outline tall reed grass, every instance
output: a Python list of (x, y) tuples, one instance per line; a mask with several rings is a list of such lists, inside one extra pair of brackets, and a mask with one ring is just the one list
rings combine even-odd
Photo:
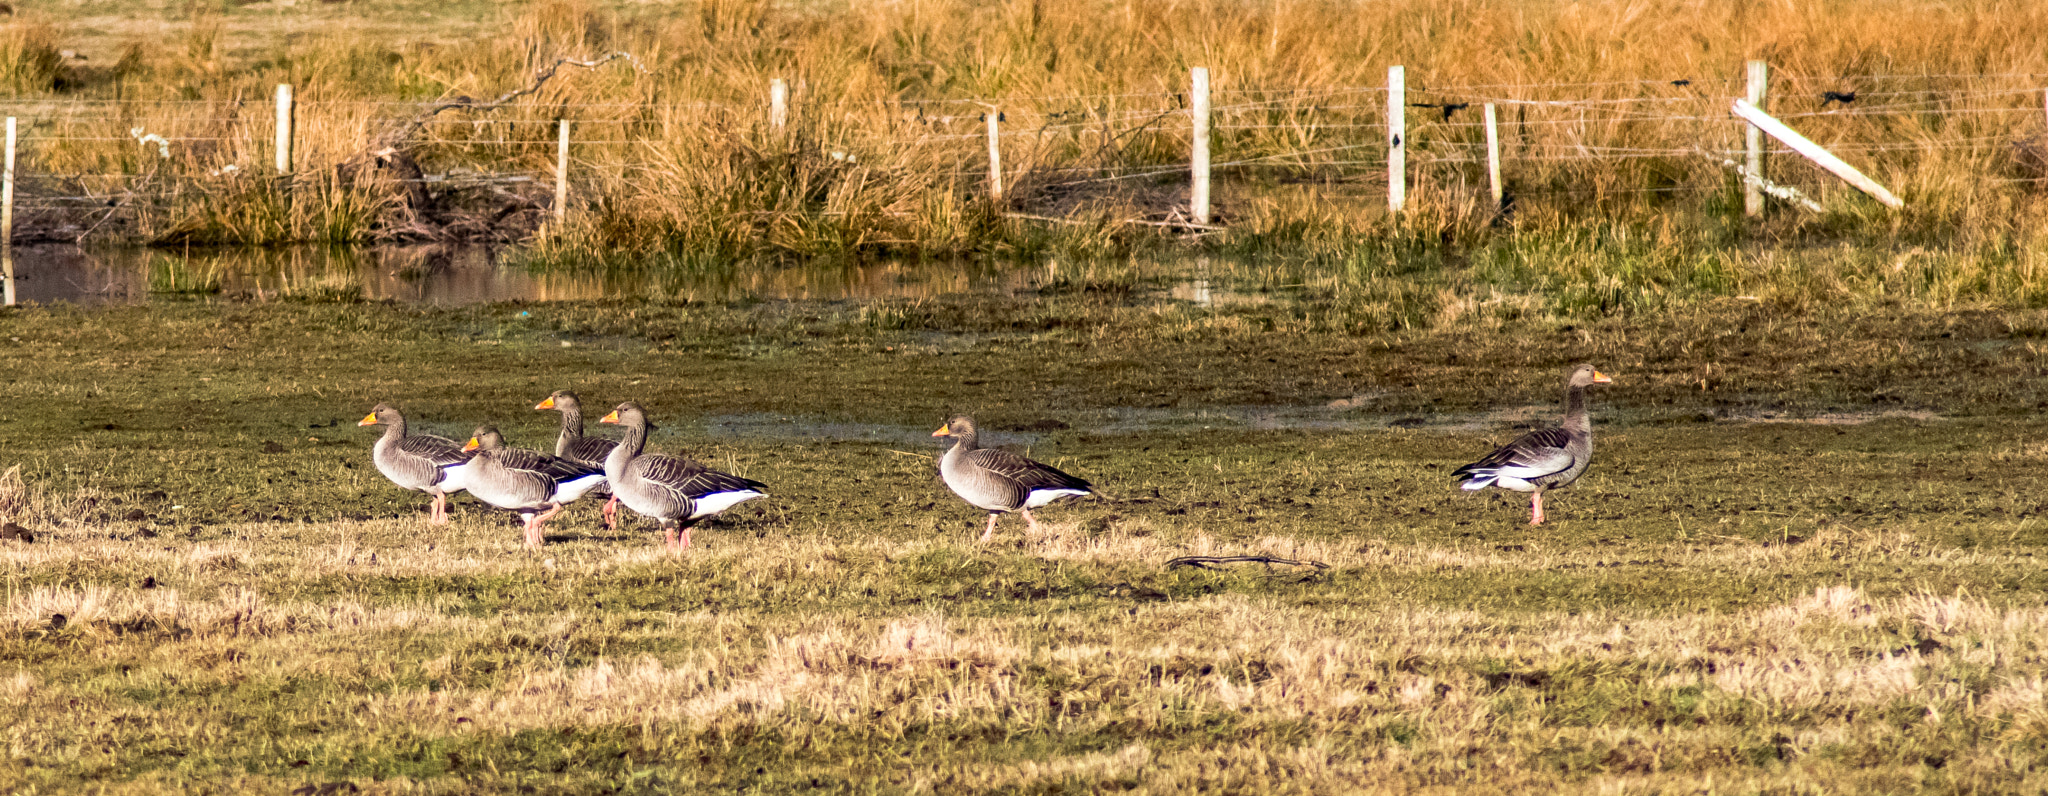
[[(178, 243), (356, 242), (391, 237), (529, 233), (545, 219), (556, 120), (576, 126), (570, 214), (538, 240), (533, 262), (585, 266), (674, 252), (725, 258), (956, 256), (1048, 251), (1079, 256), (1117, 255), (1170, 244), (1185, 190), (1187, 67), (1205, 65), (1216, 76), (1219, 232), (1203, 244), (1243, 254), (1350, 258), (1361, 240), (1397, 239), (1457, 253), (1514, 243), (1534, 252), (1650, 231), (1701, 256), (1756, 243), (2011, 253), (2042, 236), (2047, 215), (2022, 143), (2041, 132), (2038, 86), (2048, 81), (2048, 52), (2023, 44), (2048, 35), (2048, 6), (2009, 0), (1901, 0), (1876, 13), (1862, 4), (1455, 0), (1145, 3), (1102, 0), (927, 0), (873, 4), (707, 0), (681, 8), (544, 0), (508, 10), (457, 4), (439, 17), (447, 27), (393, 40), (276, 37), (274, 14), (375, 14), (375, 1), (292, 12), (194, 9), (174, 17), (164, 38), (95, 41), (124, 55), (67, 65), (55, 46), (91, 34), (54, 11), (28, 12), (0, 34), (12, 111), (29, 117), (27, 166), (47, 192), (116, 197), (137, 223), (100, 227)], [(1748, 57), (1773, 64), (1773, 107), (1907, 197), (1905, 211), (1883, 211), (1793, 158), (1776, 159), (1772, 177), (1825, 200), (1826, 214), (1786, 210), (1758, 224), (1739, 219), (1739, 188), (1718, 163), (1694, 151), (1732, 149), (1742, 129), (1725, 111)], [(643, 64), (573, 70), (497, 111), (442, 113), (401, 149), (429, 175), (519, 175), (535, 180), (458, 193), (383, 176), (353, 179), (334, 170), (435, 97), (497, 97), (561, 57), (588, 58), (616, 49)], [(1398, 219), (1385, 210), (1381, 87), (1388, 64), (1407, 66), (1412, 103), (1502, 103), (1512, 214), (1503, 216), (1484, 194), (1476, 107), (1410, 109), (1411, 207)], [(296, 178), (288, 188), (260, 179), (270, 159), (269, 87), (290, 81), (301, 99)], [(986, 197), (982, 114), (1002, 113), (1010, 189), (1000, 201)], [(766, 86), (775, 77), (794, 86), (790, 127), (767, 125)], [(141, 133), (169, 138), (168, 155), (136, 140)], [(1827, 92), (1858, 92), (1854, 104), (1824, 101)], [(508, 34), (475, 37), (457, 22)]]

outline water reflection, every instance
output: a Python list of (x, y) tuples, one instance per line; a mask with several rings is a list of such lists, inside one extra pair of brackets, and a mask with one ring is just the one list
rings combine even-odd
[(754, 299), (827, 300), (930, 297), (963, 293), (1007, 295), (1040, 290), (1067, 291), (1102, 285), (1125, 285), (1204, 305), (1270, 301), (1275, 277), (1263, 268), (1224, 262), (1124, 261), (1082, 263), (981, 260), (810, 264), (798, 266), (684, 263), (640, 270), (542, 273), (508, 263), (505, 248), (422, 246), (356, 249), (308, 247), (261, 250), (84, 249), (73, 246), (16, 246), (5, 280), (8, 302), (123, 303), (220, 295), (259, 300), (382, 300), (443, 305), (519, 300), (538, 301), (633, 298), (723, 301)]

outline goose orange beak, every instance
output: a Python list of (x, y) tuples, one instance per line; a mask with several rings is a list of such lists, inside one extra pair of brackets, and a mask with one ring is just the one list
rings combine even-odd
[(367, 415), (361, 420), (358, 423), (359, 426), (366, 426), (375, 425), (379, 422), (374, 412)]
[(539, 410), (547, 410), (556, 408), (552, 395), (535, 406), (534, 409)]
[(943, 424), (940, 428), (934, 432), (931, 436), (936, 437), (943, 437), (951, 435), (949, 424)]
[(466, 443), (462, 449), (465, 452), (473, 451), (480, 448), (480, 443), (475, 437), (471, 437)]
[(1612, 379), (1606, 375), (1596, 370), (1593, 375), (1593, 382), (1603, 384), (1612, 383)]
[(615, 409), (614, 411), (608, 414), (598, 422), (602, 423), (616, 424), (620, 422), (618, 413)]

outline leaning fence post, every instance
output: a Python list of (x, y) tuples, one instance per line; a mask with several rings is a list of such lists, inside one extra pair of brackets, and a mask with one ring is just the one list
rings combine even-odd
[(1404, 66), (1389, 66), (1387, 90), (1387, 110), (1389, 143), (1388, 158), (1388, 204), (1390, 212), (1397, 213), (1401, 211), (1405, 202), (1405, 81)]
[(786, 82), (779, 78), (771, 80), (770, 91), (770, 123), (775, 130), (780, 131), (785, 128), (787, 121), (787, 106), (788, 88)]
[(290, 174), (293, 160), (293, 99), (291, 86), (287, 84), (279, 84), (276, 88), (275, 166), (278, 174), (282, 176)]
[[(1767, 61), (1750, 59), (1747, 63), (1747, 87), (1746, 98), (1749, 104), (1759, 109), (1765, 108), (1768, 73)], [(1760, 179), (1764, 177), (1763, 130), (1753, 123), (1746, 126), (1746, 165), (1748, 172)], [(1764, 193), (1759, 183), (1746, 181), (1744, 191), (1744, 212), (1747, 217), (1760, 217), (1764, 211)]]
[(1490, 187), (1490, 194), (1496, 210), (1500, 209), (1504, 196), (1504, 187), (1502, 177), (1500, 148), (1496, 107), (1494, 103), (1484, 103), (1483, 109), (1487, 154), (1488, 172)]
[[(0, 170), (0, 250), (11, 250), (13, 226), (17, 140), (17, 122), (15, 117), (10, 116), (5, 118), (4, 170)], [(11, 269), (5, 286), (10, 296), (13, 290)]]
[(569, 164), (570, 121), (565, 118), (558, 121), (558, 130), (556, 174), (553, 214), (558, 227), (566, 217), (568, 189), (567, 176)]
[(1000, 139), (999, 124), (1003, 116), (998, 108), (990, 107), (984, 115), (986, 122), (989, 171), (989, 187), (991, 199), (1000, 202), (1003, 194), (1003, 181), (999, 143)]
[(1193, 67), (1191, 71), (1191, 106), (1192, 124), (1190, 216), (1193, 223), (1204, 225), (1211, 223), (1210, 117), (1211, 113), (1209, 74), (1205, 67)]

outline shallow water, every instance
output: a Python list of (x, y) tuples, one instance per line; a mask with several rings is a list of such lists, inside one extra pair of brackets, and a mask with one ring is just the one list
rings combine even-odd
[[(74, 246), (40, 245), (14, 248), (6, 302), (126, 303), (216, 295), (256, 298), (362, 299), (450, 305), (518, 300), (533, 301), (633, 298), (703, 300), (829, 300), (930, 297), (954, 293), (1016, 294), (1075, 278), (1077, 267), (1029, 261), (940, 261), (721, 267), (623, 272), (542, 273), (507, 262), (506, 249), (476, 246), (423, 246), (353, 249), (313, 247), (255, 250), (88, 249)], [(1206, 277), (1207, 265), (1159, 263), (1142, 266), (1168, 296), (1205, 305), (1265, 300), (1262, 295), (1230, 292), (1224, 281)]]

